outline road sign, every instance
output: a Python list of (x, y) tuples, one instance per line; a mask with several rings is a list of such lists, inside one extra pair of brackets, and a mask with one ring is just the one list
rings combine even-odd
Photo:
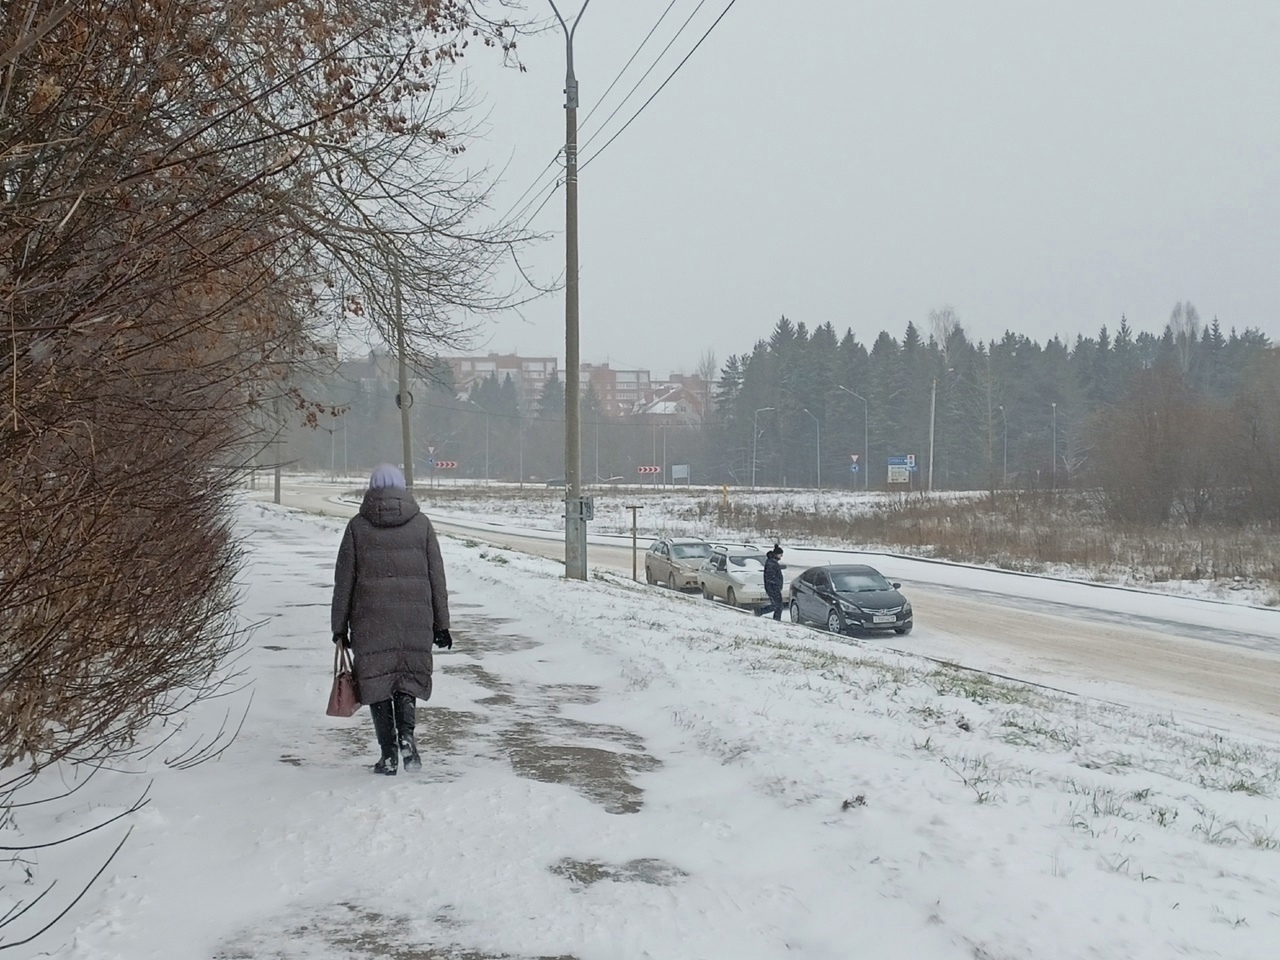
[(909, 467), (916, 467), (916, 458), (914, 454), (906, 455), (906, 462)]
[(859, 472), (859, 466), (856, 462), (851, 464), (851, 469), (850, 467), (851, 473), (855, 474)]
[(451, 460), (440, 460), (434, 462), (434, 467), (442, 469), (452, 469), (458, 467), (458, 462)]
[(850, 454), (852, 462), (856, 465), (859, 460), (859, 454), (855, 453)]
[(659, 466), (646, 465), (648, 466), (637, 466), (637, 473), (643, 475), (662, 473), (662, 468)]
[(434, 454), (434, 450), (435, 448), (432, 444), (427, 447), (429, 455), (430, 454)]

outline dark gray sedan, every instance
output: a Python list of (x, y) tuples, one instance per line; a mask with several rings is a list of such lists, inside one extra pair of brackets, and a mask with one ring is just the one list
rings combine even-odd
[(888, 582), (875, 568), (865, 565), (829, 565), (810, 568), (793, 580), (791, 587), (791, 620), (796, 623), (811, 622), (821, 624), (834, 634), (891, 630), (900, 635), (908, 634), (914, 628), (912, 607), (899, 591), (901, 584)]

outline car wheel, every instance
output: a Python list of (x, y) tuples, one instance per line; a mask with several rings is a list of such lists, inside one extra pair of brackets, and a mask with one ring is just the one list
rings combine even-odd
[(677, 590), (676, 580), (673, 574), (669, 576), (667, 586), (673, 591)]
[(796, 623), (798, 624), (803, 622), (800, 613), (799, 603), (793, 600), (790, 605), (790, 618), (792, 623)]
[(842, 632), (842, 623), (840, 615), (835, 609), (831, 609), (828, 614), (826, 624), (829, 632), (838, 634)]
[(727, 593), (727, 604), (732, 607), (737, 607), (738, 605), (736, 596), (734, 591), (731, 587)]
[(711, 600), (712, 598), (710, 593), (705, 584), (701, 584), (701, 595), (704, 600)]
[(905, 635), (910, 633), (914, 625), (910, 625), (905, 627), (895, 628), (894, 632), (899, 635)]
[(650, 585), (654, 585), (655, 581), (653, 577), (651, 569), (646, 562), (645, 571), (646, 583)]

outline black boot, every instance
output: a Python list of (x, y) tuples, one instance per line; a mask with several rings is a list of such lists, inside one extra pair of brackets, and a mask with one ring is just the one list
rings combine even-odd
[(376, 735), (381, 752), (381, 759), (372, 767), (375, 773), (387, 775), (396, 775), (399, 759), (396, 747), (396, 726), (392, 700), (388, 699), (371, 704), (370, 709)]
[(403, 765), (406, 770), (421, 770), (421, 760), (414, 738), (416, 715), (416, 701), (413, 696), (405, 693), (398, 692), (393, 695), (395, 722), (398, 732), (398, 743)]

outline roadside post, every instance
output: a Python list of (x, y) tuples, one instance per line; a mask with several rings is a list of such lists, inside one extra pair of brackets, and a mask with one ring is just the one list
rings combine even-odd
[(626, 505), (626, 508), (632, 512), (632, 541), (633, 563), (633, 581), (638, 581), (637, 546), (638, 510), (643, 509), (642, 505)]

